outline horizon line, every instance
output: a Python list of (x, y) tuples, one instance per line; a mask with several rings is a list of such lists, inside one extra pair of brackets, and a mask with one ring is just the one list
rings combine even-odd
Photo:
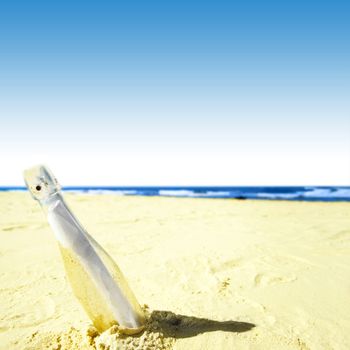
[[(176, 189), (189, 188), (243, 188), (241, 187), (252, 188), (262, 187), (269, 188), (284, 188), (282, 187), (293, 188), (303, 187), (322, 188), (334, 187), (343, 188), (350, 188), (350, 184), (348, 185), (182, 185), (184, 186), (178, 185), (129, 185), (86, 185), (82, 186), (74, 185), (61, 186), (61, 190), (87, 189), (114, 189), (147, 188), (172, 188)], [(0, 190), (9, 190), (13, 189), (20, 190), (27, 190), (27, 187), (25, 186), (0, 185)]]

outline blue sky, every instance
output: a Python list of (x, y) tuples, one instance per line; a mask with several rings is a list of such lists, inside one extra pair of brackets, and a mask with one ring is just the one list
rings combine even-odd
[(1, 122), (0, 155), (3, 168), (0, 175), (0, 185), (22, 185), (21, 169), (43, 161), (54, 170), (63, 184), (74, 185), (339, 185), (350, 185), (350, 4), (344, 1), (240, 1), (94, 1), (74, 1), (9, 1), (0, 3), (0, 114)]

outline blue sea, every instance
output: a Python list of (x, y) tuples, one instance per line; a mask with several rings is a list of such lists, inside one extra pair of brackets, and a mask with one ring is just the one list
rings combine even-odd
[[(92, 186), (90, 187), (64, 187), (63, 190), (68, 192), (89, 193), (109, 193), (126, 196), (152, 196), (175, 197), (208, 198), (238, 199), (275, 200), (308, 201), (350, 201), (350, 187), (309, 186), (301, 187), (274, 187), (270, 186), (264, 187), (206, 187), (194, 187), (190, 186), (178, 187), (134, 187)], [(26, 191), (26, 187), (0, 187), (0, 191)]]

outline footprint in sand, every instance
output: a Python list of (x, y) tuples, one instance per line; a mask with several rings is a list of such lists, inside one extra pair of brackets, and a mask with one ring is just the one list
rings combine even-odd
[(265, 254), (258, 259), (258, 263), (266, 266), (274, 268), (274, 269), (283, 267), (284, 270), (290, 273), (303, 271), (308, 270), (313, 267), (318, 267), (318, 265), (306, 258), (301, 256), (287, 254), (283, 255), (276, 255), (272, 254), (268, 255)]
[(4, 227), (0, 229), (1, 230), (5, 232), (9, 232), (17, 230), (21, 230), (26, 229), (26, 230), (31, 229), (39, 229), (44, 227), (47, 225), (41, 224), (24, 224), (20, 225), (11, 225)]
[(227, 260), (216, 266), (212, 266), (211, 269), (212, 272), (215, 273), (221, 272), (225, 271), (230, 270), (240, 265), (241, 259), (229, 259), (231, 260)]
[(45, 296), (38, 299), (32, 303), (29, 309), (27, 303), (25, 303), (20, 301), (16, 303), (14, 302), (10, 307), (7, 314), (1, 321), (2, 321), (0, 326), (11, 328), (15, 327), (23, 328), (30, 327), (41, 324), (50, 319), (55, 314), (56, 308), (54, 301), (49, 297)]
[(7, 232), (9, 232), (15, 230), (27, 228), (27, 225), (13, 225), (5, 227), (4, 227), (0, 230)]
[(330, 238), (331, 241), (340, 241), (342, 243), (346, 241), (350, 241), (350, 230), (342, 230), (344, 231), (337, 232), (337, 233), (332, 235)]
[(261, 303), (242, 295), (236, 293), (233, 295), (234, 301), (234, 306), (233, 306), (237, 321), (245, 321), (255, 323), (261, 326), (265, 326), (269, 327), (274, 325), (277, 321), (276, 317)]
[(260, 273), (256, 275), (254, 279), (254, 283), (255, 287), (273, 285), (282, 283), (286, 283), (295, 281), (298, 278), (295, 276), (284, 276), (268, 274)]

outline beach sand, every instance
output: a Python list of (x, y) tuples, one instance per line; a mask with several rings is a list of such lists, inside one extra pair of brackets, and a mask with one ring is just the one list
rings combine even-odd
[(67, 202), (90, 234), (94, 236), (116, 261), (126, 276), (140, 303), (146, 307), (151, 318), (144, 333), (133, 337), (120, 335), (115, 326), (101, 335), (96, 334), (83, 310), (73, 295), (66, 279), (58, 247), (39, 205), (26, 192), (1, 192), (0, 197), (0, 349), (7, 349), (252, 349), (350, 349), (350, 203), (329, 203), (142, 197), (124, 197), (112, 195), (66, 194)]

